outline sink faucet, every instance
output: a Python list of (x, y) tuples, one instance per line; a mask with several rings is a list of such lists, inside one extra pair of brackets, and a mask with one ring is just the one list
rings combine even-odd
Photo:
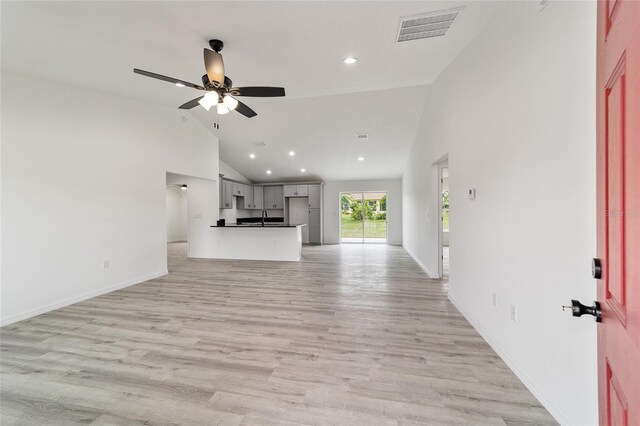
[(264, 228), (265, 224), (265, 218), (269, 216), (268, 215), (267, 211), (263, 209), (262, 212), (262, 225)]

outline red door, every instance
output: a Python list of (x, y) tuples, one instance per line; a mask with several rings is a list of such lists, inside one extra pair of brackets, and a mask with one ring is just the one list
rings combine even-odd
[(597, 107), (597, 189), (598, 255), (602, 262), (602, 277), (598, 282), (598, 300), (602, 306), (602, 322), (598, 327), (598, 361), (599, 413), (601, 425), (640, 425), (640, 0), (603, 0), (598, 2)]

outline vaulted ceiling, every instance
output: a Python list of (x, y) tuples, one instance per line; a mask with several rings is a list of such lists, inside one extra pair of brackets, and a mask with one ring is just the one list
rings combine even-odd
[[(2, 2), (2, 70), (90, 88), (175, 107), (198, 95), (197, 91), (132, 74), (134, 66), (199, 84), (204, 70), (202, 51), (210, 38), (223, 39), (226, 72), (237, 85), (273, 85), (286, 87), (287, 97), (276, 99), (241, 99), (256, 110), (258, 116), (249, 120), (235, 113), (220, 117), (221, 130), (214, 129), (215, 112), (198, 108), (188, 112), (221, 138), (221, 158), (253, 181), (300, 179), (302, 167), (308, 177), (327, 180), (400, 177), (428, 93), (426, 86), (434, 80), (492, 17), (498, 5), (487, 2), (378, 1), (220, 2)], [(400, 18), (461, 6), (465, 8), (445, 37), (396, 43)], [(350, 66), (341, 62), (346, 56), (356, 56), (360, 61)], [(367, 141), (355, 140), (356, 133), (369, 133)], [(287, 155), (292, 149), (296, 154), (293, 158)]]

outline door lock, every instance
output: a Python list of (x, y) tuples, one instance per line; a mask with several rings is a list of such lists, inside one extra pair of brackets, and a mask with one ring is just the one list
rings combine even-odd
[(564, 312), (565, 308), (571, 309), (572, 315), (575, 317), (579, 317), (585, 314), (591, 315), (595, 317), (595, 322), (602, 322), (602, 317), (601, 306), (598, 301), (594, 301), (594, 305), (590, 307), (582, 304), (576, 300), (571, 300), (571, 306), (562, 306)]
[(598, 258), (593, 258), (592, 261), (592, 275), (594, 279), (601, 279), (602, 277), (602, 269), (601, 260)]

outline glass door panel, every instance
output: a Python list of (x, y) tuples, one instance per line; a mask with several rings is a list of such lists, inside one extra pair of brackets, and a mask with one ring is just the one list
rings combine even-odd
[(363, 205), (364, 243), (387, 243), (387, 238), (386, 203), (387, 194), (383, 192), (368, 192), (363, 194)]
[(363, 243), (362, 207), (363, 203), (363, 193), (340, 193), (341, 213), (341, 242), (346, 243)]
[(386, 200), (386, 192), (346, 192), (340, 194), (340, 206), (341, 210), (340, 225), (340, 241), (343, 243), (387, 243)]

